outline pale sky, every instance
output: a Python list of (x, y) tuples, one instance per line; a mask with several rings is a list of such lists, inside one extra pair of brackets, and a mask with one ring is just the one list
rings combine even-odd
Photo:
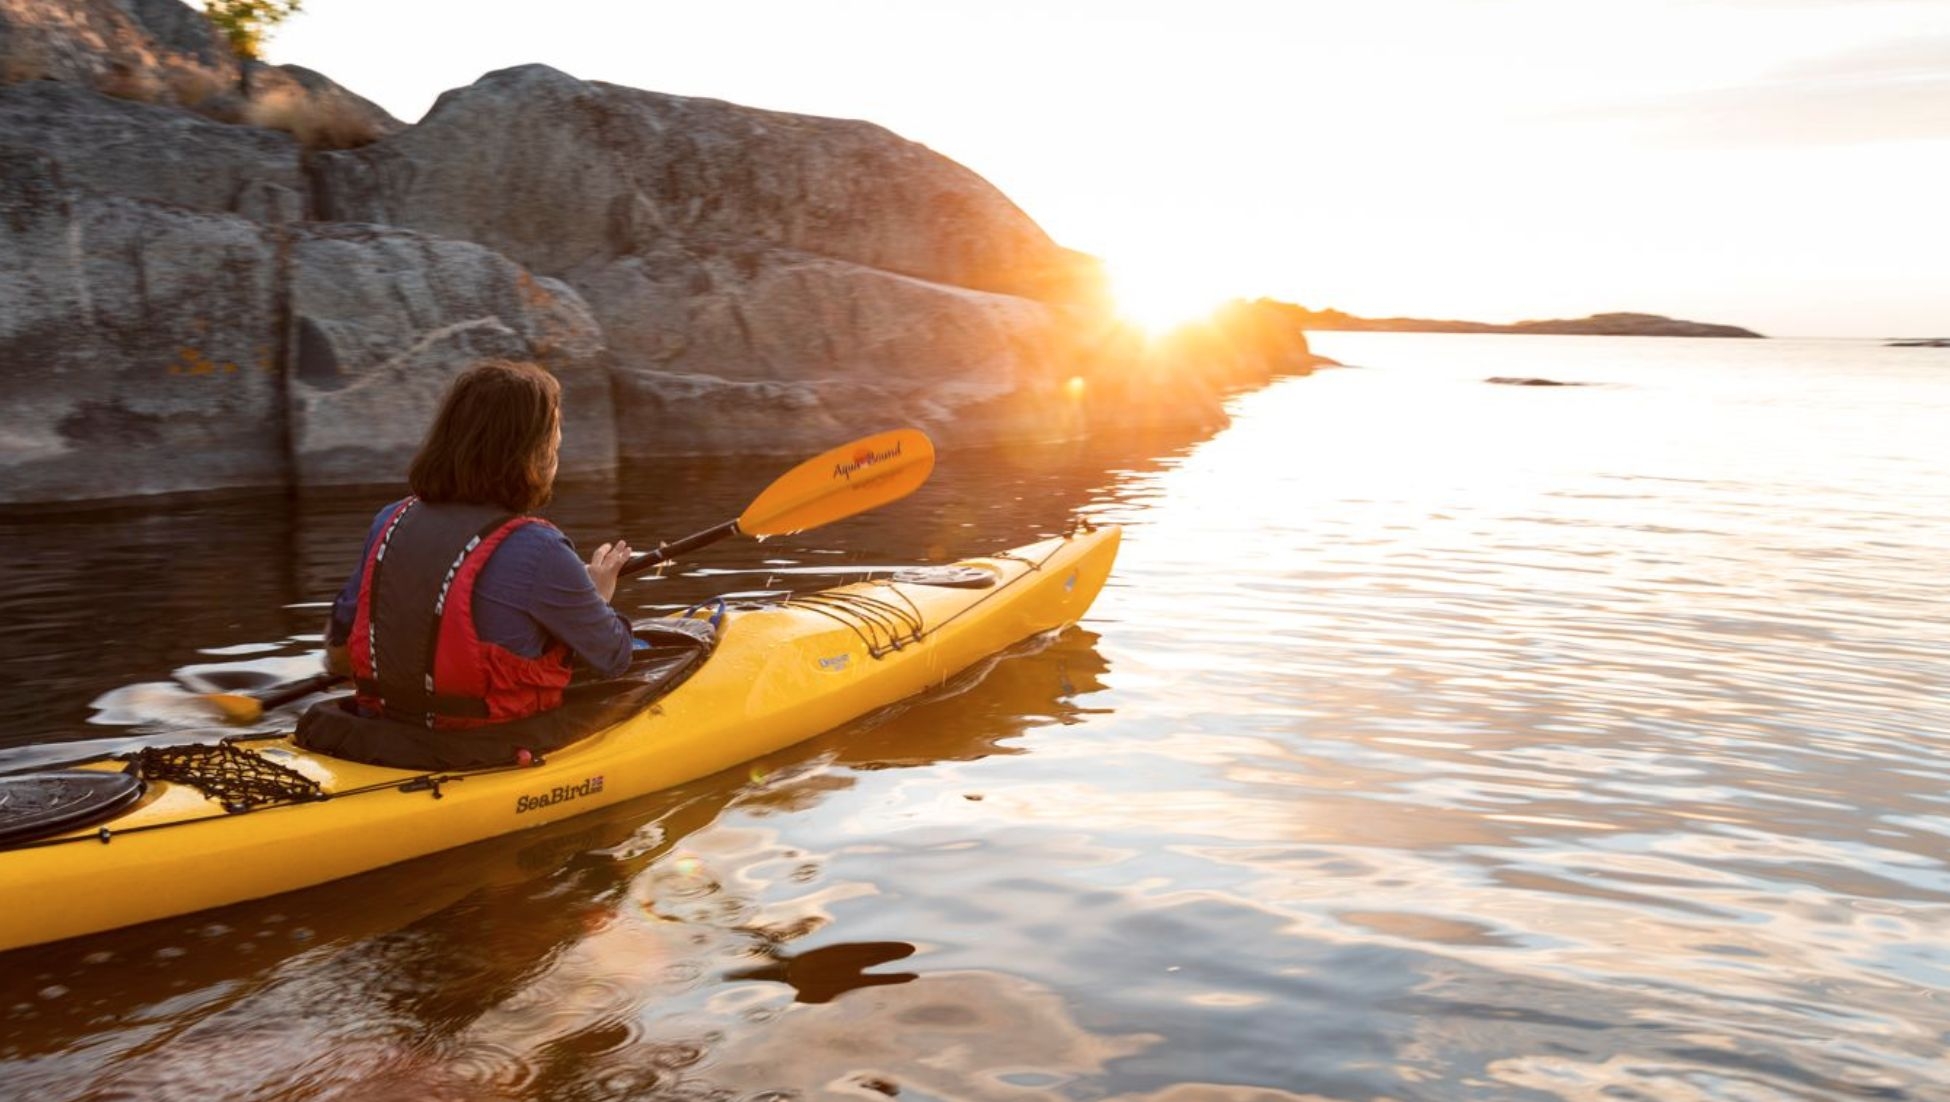
[(503, 66), (542, 61), (579, 77), (806, 114), (868, 119), (960, 162), (992, 181), (1062, 244), (1102, 256), (1137, 309), (1194, 311), (1226, 296), (1264, 296), (1355, 313), (1507, 321), (1629, 310), (1746, 326), (1774, 336), (1950, 336), (1950, 0), (1123, 0), (306, 0), (307, 8), (274, 34), (268, 56), (319, 70), (412, 122), (443, 92)]

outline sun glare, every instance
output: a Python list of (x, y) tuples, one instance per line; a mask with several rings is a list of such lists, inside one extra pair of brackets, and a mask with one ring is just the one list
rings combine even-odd
[(1231, 296), (1214, 288), (1200, 265), (1190, 263), (1170, 264), (1155, 262), (1146, 264), (1112, 261), (1107, 264), (1117, 314), (1155, 336), (1207, 318)]

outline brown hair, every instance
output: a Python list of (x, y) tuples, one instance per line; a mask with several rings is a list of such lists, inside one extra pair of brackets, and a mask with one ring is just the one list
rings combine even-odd
[(535, 364), (488, 360), (455, 377), (408, 472), (411, 490), (424, 501), (499, 505), (515, 513), (527, 513), (548, 501), (553, 485), (548, 463), (560, 409), (559, 381)]

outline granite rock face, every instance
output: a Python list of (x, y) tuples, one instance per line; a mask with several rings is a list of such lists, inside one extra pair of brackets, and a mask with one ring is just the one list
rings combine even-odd
[(315, 71), (296, 65), (270, 65), (248, 60), (242, 65), (243, 122), (289, 133), (307, 150), (335, 150), (358, 147), (402, 130), (406, 125), (378, 106)]
[(52, 80), (81, 85), (121, 98), (218, 112), (235, 112), (240, 65), (227, 40), (200, 13), (175, 0), (0, 0), (0, 83)]
[(290, 251), (291, 366), (289, 411), (294, 480), (301, 486), (374, 482), (374, 472), (405, 472), (450, 378), (482, 359), (531, 360), (550, 370), (564, 386), (564, 442), (560, 471), (567, 476), (612, 470), (616, 463), (616, 439), (601, 331), (576, 292), (555, 280), (537, 279), (516, 264), (480, 246), (379, 226), (313, 225), (294, 230)]
[(617, 463), (606, 354), (600, 329), (575, 291), (478, 246), (385, 227), (311, 224), (285, 227), (69, 187), (51, 157), (0, 146), (0, 414), (0, 505), (254, 486), (356, 484), (390, 480), (402, 474), (449, 379), (481, 358), (507, 358), (539, 362), (562, 381), (565, 397), (564, 475), (606, 472)]
[(389, 223), (480, 242), (539, 272), (555, 275), (639, 252), (670, 239), (698, 240), (726, 247), (749, 240), (941, 283), (1028, 297), (1066, 299), (1098, 294), (1094, 261), (1059, 247), (998, 191), (971, 171), (871, 123), (793, 115), (580, 80), (540, 64), (489, 73), (473, 85), (445, 94), (418, 126), (374, 146), (321, 158), (320, 211), (327, 219)]
[(443, 98), (417, 127), (373, 146), (318, 158), (319, 209), (328, 218), (387, 222), (477, 240), (581, 290), (603, 328), (616, 366), (620, 450), (626, 457), (721, 451), (800, 451), (905, 419), (949, 439), (995, 433), (1046, 436), (1076, 431), (1071, 409), (1019, 400), (1051, 389), (1064, 316), (1101, 302), (1102, 276), (1094, 260), (1058, 247), (1001, 193), (964, 168), (868, 123), (780, 114), (578, 80), (542, 65), (500, 71)]
[[(737, 451), (797, 452), (823, 450), (831, 441), (897, 422), (924, 425), (943, 441), (992, 431), (996, 406), (1055, 372), (1056, 312), (1036, 300), (938, 284), (821, 257), (774, 250), (718, 257), (674, 250), (626, 259), (577, 273), (615, 353), (620, 448), (628, 457)], [(1008, 425), (1018, 436), (1031, 425)]]
[(276, 356), (278, 253), (271, 229), (247, 219), (98, 194), (69, 187), (51, 157), (17, 148), (0, 148), (0, 476), (0, 503), (41, 502), (282, 484), (287, 476), (281, 388)]
[(565, 385), (566, 475), (608, 471), (622, 457), (710, 453), (809, 453), (867, 431), (914, 423), (947, 444), (1072, 437), (1105, 425), (1221, 424), (1227, 394), (1312, 364), (1300, 328), (1279, 312), (1251, 307), (1160, 345), (1112, 318), (1099, 262), (1058, 246), (1005, 196), (968, 169), (870, 123), (791, 115), (583, 81), (541, 65), (502, 70), (447, 95), (412, 128), (312, 70), (239, 61), (206, 20), (179, 0), (0, 0), (0, 464), (0, 505), (230, 487), (397, 482), (448, 379), (483, 357), (538, 360)]
[(376, 105), (314, 71), (296, 65), (272, 65), (237, 57), (227, 40), (202, 13), (177, 0), (0, 0), (0, 85), (53, 82), (91, 90), (119, 100), (185, 109), (224, 123), (242, 123), (290, 133), (307, 149), (343, 149), (361, 145), (401, 130), (405, 125)]
[(65, 182), (103, 192), (213, 212), (234, 213), (270, 224), (306, 218), (307, 190), (298, 144), (287, 134), (254, 127), (227, 125), (177, 109), (111, 98), (77, 85), (48, 81), (34, 81), (0, 87), (0, 143), (27, 147), (47, 155), (59, 165)]

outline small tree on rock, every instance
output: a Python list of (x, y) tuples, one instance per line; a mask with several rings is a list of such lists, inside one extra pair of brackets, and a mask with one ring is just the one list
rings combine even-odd
[(303, 0), (204, 0), (205, 14), (227, 37), (236, 53), (243, 58), (261, 60), (260, 48), (270, 29), (301, 10)]

